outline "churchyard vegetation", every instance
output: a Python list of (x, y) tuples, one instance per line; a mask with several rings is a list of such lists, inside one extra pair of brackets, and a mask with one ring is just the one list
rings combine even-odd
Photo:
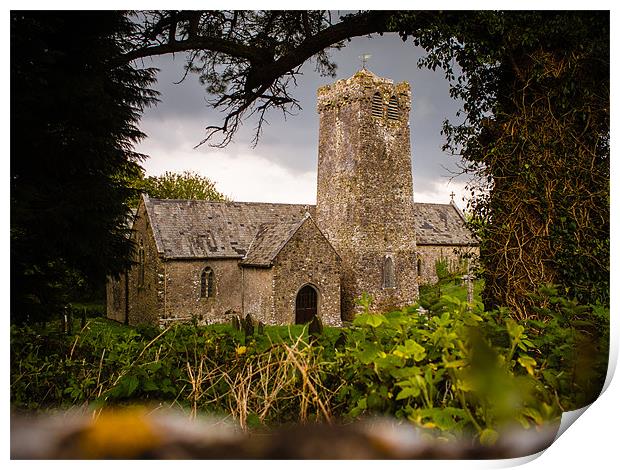
[[(207, 414), (228, 417), (247, 430), (295, 422), (348, 422), (362, 417), (387, 415), (422, 427), (435, 435), (450, 439), (464, 436), (491, 445), (503, 430), (514, 425), (527, 428), (558, 420), (562, 411), (577, 409), (593, 401), (601, 389), (607, 369), (608, 309), (578, 303), (559, 296), (556, 288), (549, 286), (537, 293), (537, 320), (514, 321), (507, 309), (485, 311), (478, 299), (472, 306), (452, 295), (444, 295), (421, 314), (417, 305), (381, 314), (361, 313), (347, 328), (314, 328), (310, 333), (307, 325), (270, 327), (262, 325), (244, 326), (243, 322), (206, 326), (178, 324), (162, 329), (151, 326), (129, 327), (100, 318), (92, 319), (69, 335), (45, 331), (28, 326), (11, 327), (11, 401), (13, 410), (78, 409), (95, 412), (103, 407), (142, 405), (166, 409), (180, 409), (191, 416)], [(370, 309), (372, 299), (365, 297), (360, 302)]]

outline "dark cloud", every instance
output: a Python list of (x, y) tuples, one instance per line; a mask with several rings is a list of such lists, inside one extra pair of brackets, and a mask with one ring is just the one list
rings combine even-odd
[[(395, 33), (369, 38), (355, 38), (344, 49), (333, 51), (332, 57), (338, 66), (336, 79), (348, 78), (361, 67), (360, 54), (371, 53), (367, 67), (377, 75), (392, 79), (396, 82), (407, 81), (411, 84), (413, 97), (411, 123), (412, 162), (416, 192), (431, 193), (446, 184), (452, 172), (457, 171), (458, 159), (442, 152), (441, 147), (445, 140), (440, 134), (444, 119), (454, 120), (459, 104), (449, 97), (448, 84), (440, 70), (434, 72), (418, 68), (416, 64), (425, 51), (413, 46), (411, 42), (404, 43)], [(146, 66), (160, 67), (156, 88), (162, 93), (162, 102), (154, 108), (146, 111), (142, 122), (143, 128), (149, 135), (148, 148), (150, 152), (161, 152), (171, 156), (171, 169), (174, 169), (174, 152), (179, 149), (186, 151), (202, 141), (205, 126), (222, 122), (222, 115), (208, 106), (206, 92), (195, 75), (189, 74), (182, 83), (176, 84), (183, 76), (184, 55), (174, 57), (163, 57), (144, 62)], [(316, 89), (336, 80), (330, 77), (321, 77), (314, 70), (313, 64), (307, 63), (302, 69), (303, 74), (294, 93), (303, 108), (294, 116), (288, 116), (285, 120), (281, 114), (273, 113), (268, 117), (269, 125), (265, 126), (258, 146), (253, 150), (250, 145), (256, 122), (248, 121), (226, 150), (232, 154), (256, 152), (269, 161), (283, 167), (293, 175), (315, 171), (317, 162), (318, 120), (316, 109)], [(202, 146), (194, 152), (209, 152), (209, 146)]]

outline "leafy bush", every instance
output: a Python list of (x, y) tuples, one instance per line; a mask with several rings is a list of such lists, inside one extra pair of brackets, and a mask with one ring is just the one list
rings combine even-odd
[(465, 303), (450, 297), (443, 297), (446, 304), (445, 311), (427, 321), (412, 309), (391, 312), (385, 315), (362, 314), (356, 318), (348, 336), (345, 351), (338, 355), (338, 369), (344, 383), (338, 398), (347, 402), (350, 416), (354, 417), (364, 412), (388, 414), (407, 419), (427, 428), (437, 429), (444, 437), (475, 433), (481, 441), (490, 442), (498, 437), (498, 430), (511, 424), (520, 424), (525, 427), (556, 418), (560, 412), (552, 391), (541, 381), (537, 361), (527, 354), (529, 341), (522, 327), (509, 320), (502, 331), (507, 340), (505, 347), (494, 345), (480, 332), (480, 327), (485, 321), (480, 312), (469, 312)]

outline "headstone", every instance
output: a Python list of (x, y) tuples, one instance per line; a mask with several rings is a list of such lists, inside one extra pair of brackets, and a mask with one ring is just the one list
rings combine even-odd
[(60, 327), (60, 331), (62, 334), (66, 334), (67, 330), (67, 315), (66, 306), (62, 314), (61, 315)]
[(339, 349), (345, 346), (346, 342), (346, 335), (345, 331), (341, 331), (334, 345), (335, 350), (336, 349)]
[(474, 299), (474, 288), (473, 281), (475, 277), (472, 273), (470, 261), (468, 257), (467, 264), (467, 301), (469, 305), (469, 309), (471, 310)]
[(264, 333), (264, 326), (265, 326), (263, 322), (261, 321), (258, 322), (257, 331), (259, 335), (263, 335)]
[(467, 277), (467, 300), (468, 304), (472, 304), (474, 299), (473, 290), (474, 292), (473, 286), (474, 288), (473, 280), (474, 278), (470, 273)]
[(318, 316), (314, 315), (311, 320), (309, 324), (308, 333), (309, 333), (309, 337), (311, 341), (316, 340), (319, 338), (323, 331), (323, 326), (321, 321)]
[(246, 338), (253, 335), (254, 333), (254, 325), (252, 317), (250, 314), (247, 314), (244, 321), (244, 325), (243, 325)]
[(241, 321), (240, 317), (236, 315), (232, 317), (231, 321), (231, 325), (233, 329), (237, 331), (241, 331), (242, 330)]

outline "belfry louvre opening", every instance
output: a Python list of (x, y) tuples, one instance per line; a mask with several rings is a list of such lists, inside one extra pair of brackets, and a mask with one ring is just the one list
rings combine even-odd
[(400, 117), (400, 112), (398, 104), (398, 102), (395, 96), (392, 96), (390, 99), (387, 110), (387, 115), (388, 119), (394, 120), (398, 120)]
[(381, 95), (378, 92), (374, 94), (372, 102), (372, 116), (375, 117), (379, 117), (379, 118), (383, 117), (383, 103)]

